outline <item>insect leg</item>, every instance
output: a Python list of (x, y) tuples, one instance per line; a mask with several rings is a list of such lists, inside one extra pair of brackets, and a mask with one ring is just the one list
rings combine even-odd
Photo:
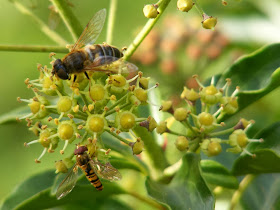
[(77, 75), (74, 75), (73, 83), (74, 82), (75, 82), (77, 78)]
[(86, 71), (84, 73), (88, 80), (90, 80), (90, 79)]

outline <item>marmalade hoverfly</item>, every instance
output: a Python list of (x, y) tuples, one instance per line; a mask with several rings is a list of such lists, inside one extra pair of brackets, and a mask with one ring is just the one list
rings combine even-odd
[(62, 181), (57, 190), (56, 195), (57, 199), (60, 199), (64, 197), (71, 192), (76, 184), (78, 176), (78, 168), (81, 168), (84, 172), (86, 176), (86, 177), (97, 190), (101, 191), (103, 188), (103, 186), (99, 178), (99, 177), (111, 181), (116, 181), (121, 179), (122, 177), (119, 171), (115, 168), (108, 162), (107, 164), (103, 164), (98, 161), (91, 158), (87, 151), (88, 151), (87, 147), (85, 146), (80, 146), (78, 145), (74, 152), (76, 156), (76, 163), (73, 167), (68, 173), (64, 180)]

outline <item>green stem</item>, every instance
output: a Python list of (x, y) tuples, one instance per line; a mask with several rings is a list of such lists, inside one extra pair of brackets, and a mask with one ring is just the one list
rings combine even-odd
[(147, 118), (136, 118), (136, 122), (148, 121), (147, 120)]
[(161, 147), (155, 140), (156, 139), (154, 135), (151, 133), (147, 131), (147, 129), (140, 126), (136, 126), (133, 130), (136, 135), (139, 136), (144, 143), (145, 147), (145, 153), (149, 159), (149, 161), (151, 164), (150, 169), (151, 169), (155, 172), (155, 176), (154, 178), (160, 177), (162, 175), (162, 171), (168, 166), (168, 163), (166, 158), (164, 152)]
[(123, 142), (128, 145), (131, 143), (131, 142), (123, 138), (115, 133), (110, 131), (110, 129), (105, 129), (105, 131), (106, 131), (113, 136), (119, 140)]
[(26, 52), (50, 52), (63, 53), (67, 53), (70, 51), (64, 46), (56, 46), (32, 45), (0, 45), (0, 51), (9, 51)]
[(186, 121), (182, 121), (182, 124), (186, 126), (195, 134), (197, 133), (189, 122), (188, 120), (184, 120)]
[(176, 132), (177, 131), (168, 130), (168, 133), (171, 134), (178, 136), (181, 136), (190, 137), (183, 134)]
[(195, 153), (199, 147), (199, 144), (201, 140), (200, 138), (197, 138), (193, 140), (188, 144), (190, 144), (189, 148), (189, 152), (194, 152)]
[(225, 115), (224, 113), (220, 113), (220, 114), (217, 118), (217, 123), (220, 123)]
[(71, 10), (69, 6), (65, 0), (51, 0), (52, 4), (54, 5), (63, 21), (71, 34), (74, 41), (75, 42), (83, 31), (83, 29), (80, 23), (74, 14)]
[(237, 191), (236, 190), (232, 198), (230, 206), (230, 210), (234, 210), (240, 199), (245, 190), (254, 179), (256, 176), (257, 175), (253, 175), (249, 174), (250, 175), (246, 175), (239, 185), (239, 187)]
[(107, 109), (110, 111), (111, 110), (119, 104), (125, 99), (126, 99), (127, 95), (125, 95), (117, 101), (111, 106)]
[(141, 43), (151, 30), (155, 24), (161, 16), (171, 0), (162, 0), (158, 2), (159, 7), (157, 9), (159, 13), (157, 17), (154, 19), (149, 19), (143, 28), (133, 41), (129, 46), (126, 51), (124, 56), (124, 60), (128, 60), (132, 55)]
[[(115, 112), (117, 111), (114, 109), (111, 110), (107, 112), (106, 111), (105, 117), (114, 113)], [(119, 105), (119, 109), (122, 109), (127, 106), (131, 104), (132, 103), (128, 102), (124, 104), (123, 103), (120, 107)]]
[(204, 11), (203, 10), (199, 5), (196, 0), (193, 0), (194, 4), (194, 5), (201, 16), (203, 17)]
[(112, 43), (113, 35), (114, 26), (116, 10), (117, 8), (117, 4), (118, 0), (111, 0), (110, 3), (109, 17), (108, 22), (107, 29), (107, 33), (106, 37), (107, 35), (106, 42), (107, 44), (111, 44)]
[(66, 45), (67, 43), (64, 39), (55, 32), (50, 29), (46, 24), (33, 13), (24, 6), (24, 5), (19, 2), (14, 0), (10, 0), (19, 11), (23, 14), (30, 16), (38, 25), (43, 33), (44, 33), (51, 39), (55, 42), (60, 45)]
[(86, 106), (90, 105), (89, 104), (87, 99), (85, 95), (86, 94), (80, 93), (82, 99)]
[(226, 134), (231, 133), (235, 130), (234, 128), (230, 128), (228, 129), (216, 132), (211, 133), (209, 134), (211, 137), (218, 136)]
[(157, 209), (166, 209), (165, 207), (155, 201), (150, 198), (143, 196), (133, 191), (131, 191), (125, 190), (127, 194), (128, 194), (147, 204)]

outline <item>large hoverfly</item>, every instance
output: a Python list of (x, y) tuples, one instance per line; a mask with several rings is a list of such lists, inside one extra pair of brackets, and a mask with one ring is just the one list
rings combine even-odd
[(56, 59), (53, 64), (52, 74), (64, 80), (71, 79), (71, 74), (74, 74), (74, 82), (76, 79), (76, 73), (84, 72), (84, 73), (89, 80), (87, 71), (101, 71), (111, 73), (127, 73), (139, 70), (138, 69), (137, 66), (122, 59), (123, 53), (117, 48), (107, 44), (93, 44), (96, 40), (101, 32), (106, 18), (106, 9), (101, 9), (103, 10), (98, 11), (89, 22), (79, 38), (76, 42), (72, 48), (70, 52), (61, 59)]
[(88, 153), (88, 150), (86, 146), (80, 146), (78, 145), (74, 152), (76, 156), (76, 163), (73, 167), (69, 172), (65, 178), (61, 183), (58, 188), (56, 194), (57, 199), (60, 199), (64, 197), (71, 192), (74, 187), (76, 184), (78, 176), (78, 168), (81, 168), (84, 172), (86, 176), (86, 177), (95, 188), (99, 191), (103, 190), (103, 186), (99, 178), (99, 177), (111, 181), (116, 181), (121, 179), (122, 177), (119, 171), (110, 164), (111, 163), (103, 164), (101, 163), (97, 160), (92, 159)]

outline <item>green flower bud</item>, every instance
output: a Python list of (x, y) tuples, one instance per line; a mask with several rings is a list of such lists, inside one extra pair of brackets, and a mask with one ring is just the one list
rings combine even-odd
[(136, 124), (136, 119), (135, 115), (128, 111), (123, 111), (125, 112), (120, 113), (119, 118), (119, 123), (122, 130), (128, 130), (133, 128)]
[(139, 85), (142, 89), (147, 90), (148, 88), (150, 77), (141, 77), (139, 80)]
[(132, 150), (134, 155), (139, 155), (144, 149), (144, 145), (143, 141), (136, 141), (136, 142), (131, 144)]
[(140, 122), (140, 123), (139, 125), (143, 127), (147, 128), (147, 130), (151, 132), (157, 127), (157, 123), (153, 117), (149, 116), (146, 121), (144, 121)]
[(177, 108), (174, 113), (174, 118), (178, 121), (182, 121), (186, 120), (186, 119), (188, 116), (188, 110), (185, 108)]
[(208, 126), (212, 125), (215, 121), (215, 118), (209, 113), (203, 112), (198, 115), (198, 119), (201, 125)]
[(235, 130), (242, 129), (243, 130), (249, 125), (253, 123), (253, 122), (247, 120), (243, 118), (240, 119), (240, 120), (234, 127)]
[(37, 129), (42, 127), (40, 126), (42, 126), (40, 122), (36, 122), (33, 126), (28, 129), (33, 132), (36, 136), (39, 136), (40, 132), (40, 131)]
[(162, 134), (168, 131), (167, 124), (167, 122), (163, 121), (161, 122), (157, 125), (156, 132), (160, 134)]
[(75, 134), (77, 131), (76, 125), (71, 121), (64, 121), (60, 123), (58, 127), (58, 131), (59, 137), (61, 140), (69, 140), (69, 143), (73, 143), (71, 142), (76, 138)]
[(54, 140), (56, 141), (52, 142), (52, 139), (57, 139), (56, 137), (52, 138), (48, 138), (51, 136), (55, 134), (55, 130), (47, 128), (47, 129), (41, 131), (40, 133), (38, 142), (41, 143), (42, 146), (46, 148), (48, 148), (50, 145), (52, 143), (57, 143), (57, 140)]
[(103, 116), (101, 115), (97, 115), (98, 114), (94, 115), (90, 115), (87, 120), (86, 127), (87, 130), (91, 133), (101, 133), (103, 132), (105, 127), (107, 126), (107, 122)]
[(169, 112), (173, 113), (172, 102), (173, 101), (164, 101), (163, 100), (162, 105), (160, 109), (161, 111), (165, 112)]
[(204, 88), (203, 89), (200, 93), (201, 97), (201, 101), (202, 101), (207, 104), (211, 105), (215, 104), (219, 102), (222, 96), (222, 93), (218, 91), (216, 87), (212, 85), (209, 86)]
[(200, 97), (198, 93), (192, 89), (190, 91), (188, 88), (184, 87), (184, 91), (182, 92), (181, 97), (182, 99), (186, 99), (186, 100), (194, 102), (195, 101)]
[(216, 156), (222, 152), (222, 148), (219, 142), (217, 142), (213, 141), (209, 143), (208, 148), (208, 155), (209, 157), (214, 156)]
[(157, 123), (153, 117), (149, 116), (148, 119), (149, 124), (148, 129), (150, 132), (154, 130), (157, 126)]
[(68, 172), (68, 168), (67, 168), (65, 163), (61, 160), (55, 162), (55, 167), (56, 169), (55, 173), (67, 173)]
[(32, 113), (35, 114), (39, 112), (41, 105), (41, 103), (37, 101), (34, 101), (28, 104), (28, 106), (29, 106)]
[(223, 112), (227, 113), (228, 114), (234, 114), (238, 109), (238, 105), (237, 98), (235, 97), (222, 97), (220, 101), (223, 106)]
[(221, 140), (222, 139), (216, 138), (212, 138), (211, 140), (207, 139), (203, 140), (203, 142), (201, 144), (201, 148), (202, 150), (208, 157), (215, 156), (221, 153), (222, 149), (220, 144)]
[(63, 161), (67, 168), (71, 168), (74, 164), (74, 161), (72, 159), (68, 158), (64, 158)]
[(202, 20), (202, 24), (203, 28), (208, 29), (214, 29), (215, 25), (216, 27), (217, 22), (217, 18), (211, 17), (213, 16), (207, 17), (209, 16), (205, 16), (203, 22)]
[(122, 87), (126, 85), (126, 80), (124, 76), (120, 75), (112, 75), (109, 77), (109, 81), (110, 80), (112, 85), (118, 87)]
[(157, 6), (150, 4), (149, 5), (145, 5), (143, 9), (144, 16), (148, 18), (156, 18), (158, 14), (159, 14), (157, 10)]
[(90, 98), (94, 101), (98, 101), (102, 100), (107, 96), (107, 92), (104, 86), (100, 84), (95, 84), (90, 87), (89, 95), (90, 93)]
[(177, 7), (180, 11), (184, 12), (188, 12), (191, 8), (192, 10), (193, 4), (194, 4), (192, 0), (178, 0), (177, 3)]
[(188, 139), (186, 137), (182, 136), (178, 136), (175, 142), (175, 145), (178, 150), (183, 151), (188, 149), (189, 145)]
[(235, 130), (229, 137), (229, 143), (233, 148), (228, 149), (227, 151), (235, 153), (239, 153), (246, 147), (249, 142), (249, 140), (247, 136), (244, 131), (245, 130), (237, 129), (239, 130)]
[(72, 107), (73, 107), (77, 104), (75, 100), (68, 96), (61, 96), (58, 101), (57, 104), (57, 109), (59, 113), (68, 113), (72, 111)]
[(134, 91), (134, 95), (136, 96), (139, 101), (141, 101), (141, 103), (146, 102), (147, 102), (148, 98), (148, 96), (147, 91), (141, 88), (136, 88)]

